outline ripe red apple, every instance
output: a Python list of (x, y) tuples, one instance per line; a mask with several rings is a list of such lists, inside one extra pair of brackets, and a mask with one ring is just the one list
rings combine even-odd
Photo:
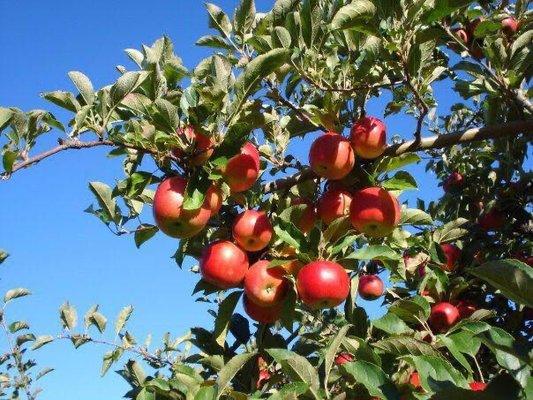
[(487, 384), (486, 383), (477, 381), (472, 381), (474, 382), (469, 383), (469, 385), (472, 391), (484, 391), (487, 386)]
[(344, 352), (340, 352), (335, 358), (334, 363), (339, 366), (345, 364), (354, 360), (354, 358), (350, 353)]
[(277, 321), (281, 317), (281, 313), (283, 308), (283, 302), (274, 305), (269, 307), (263, 307), (256, 304), (249, 300), (245, 294), (243, 297), (243, 303), (244, 309), (248, 316), (256, 321), (264, 324), (273, 323)]
[(480, 40), (474, 40), (471, 45), (469, 51), (470, 49), (470, 54), (475, 58), (479, 60), (483, 58), (484, 58), (483, 46), (483, 42)]
[(242, 192), (248, 190), (256, 181), (259, 175), (260, 167), (260, 157), (257, 149), (251, 142), (246, 142), (241, 149), (241, 153), (234, 156), (229, 160), (224, 169), (223, 173), (226, 181), (233, 192)]
[[(214, 143), (210, 137), (200, 132), (192, 126), (189, 125), (182, 129), (178, 129), (177, 134), (185, 143), (190, 144), (190, 164), (197, 166), (202, 165), (210, 158), (214, 151)], [(179, 148), (175, 148), (172, 153), (178, 158), (182, 158), (184, 155), (184, 151)]]
[(384, 292), (384, 284), (381, 278), (377, 275), (364, 275), (359, 278), (358, 293), (362, 299), (370, 301), (375, 300), (382, 296)]
[(306, 199), (302, 198), (297, 198), (291, 201), (291, 206), (301, 205), (305, 205), (304, 209), (297, 220), (292, 221), (297, 228), (304, 233), (309, 233), (315, 225), (317, 219), (317, 215), (314, 204), (310, 201)]
[(500, 229), (504, 226), (505, 222), (505, 216), (498, 210), (493, 208), (479, 217), (478, 222), (480, 228), (486, 231), (496, 231)]
[(461, 250), (456, 246), (452, 244), (444, 243), (440, 245), (445, 257), (446, 263), (441, 266), (445, 271), (451, 272), (455, 270), (457, 266), (457, 262), (461, 255)]
[(350, 205), (352, 200), (352, 196), (348, 191), (339, 189), (330, 189), (325, 192), (319, 200), (317, 210), (318, 208), (318, 213), (321, 219), (325, 224), (329, 224), (338, 218), (349, 214), (350, 210)]
[(371, 237), (382, 237), (390, 235), (399, 222), (401, 213), (399, 204), (395, 196), (383, 189), (378, 187), (371, 187), (356, 192), (353, 196), (350, 211), (350, 219), (353, 226), (359, 231)]
[(251, 266), (246, 273), (244, 280), (244, 290), (249, 300), (260, 306), (267, 307), (277, 304), (283, 301), (290, 287), (289, 281), (285, 277), (287, 273), (282, 266), (277, 266), (268, 268), (270, 261), (264, 260), (260, 260)]
[(244, 251), (234, 244), (228, 241), (216, 241), (207, 246), (203, 251), (199, 266), (201, 274), (204, 280), (222, 289), (232, 288), (240, 286), (249, 267), (248, 257)]
[(336, 180), (344, 178), (353, 168), (355, 161), (355, 155), (349, 141), (341, 135), (334, 132), (328, 132), (315, 139), (310, 149), (309, 158), (310, 166), (315, 173), (320, 176), (327, 179)]
[(524, 252), (519, 252), (512, 254), (511, 257), (529, 265), (529, 266), (533, 267), (533, 255), (528, 255), (528, 253)]
[(440, 333), (445, 332), (455, 324), (460, 318), (458, 309), (454, 305), (447, 302), (441, 302), (437, 303), (432, 307), (429, 319), (429, 324), (432, 329), (436, 332)]
[(420, 390), (422, 389), (419, 373), (415, 371), (414, 373), (413, 371), (409, 377), (409, 384), (413, 386), (415, 390), (419, 391)]
[(462, 175), (458, 172), (456, 171), (454, 172), (448, 176), (443, 185), (444, 192), (448, 192), (452, 189), (461, 187), (464, 183), (464, 179)]
[(259, 369), (259, 374), (258, 379), (256, 384), (256, 388), (259, 389), (271, 378), (271, 376), (270, 372), (266, 369), (261, 369), (260, 371)]
[(502, 29), (505, 34), (509, 36), (513, 35), (517, 32), (518, 28), (518, 21), (513, 17), (506, 17), (508, 18), (504, 18), (501, 22)]
[(455, 35), (462, 43), (467, 44), (469, 41), (469, 36), (467, 32), (464, 29), (460, 28), (456, 28), (458, 29), (454, 29), (453, 32)]
[(471, 301), (467, 300), (461, 300), (456, 303), (456, 306), (458, 310), (460, 318), (461, 319), (467, 318), (471, 316), (477, 309), (477, 307), (475, 303)]
[(335, 262), (322, 260), (309, 263), (302, 268), (297, 275), (296, 284), (299, 296), (303, 303), (312, 309), (330, 308), (335, 307), (343, 302), (348, 296), (350, 289), (350, 281), (348, 275), (343, 267)]
[(380, 119), (373, 117), (363, 117), (353, 124), (350, 135), (352, 147), (357, 155), (365, 159), (373, 159), (382, 155), (386, 147), (386, 126)]
[(273, 229), (269, 219), (265, 212), (254, 210), (247, 210), (237, 216), (233, 224), (232, 233), (235, 240), (239, 245), (239, 246), (248, 251), (258, 251), (264, 249), (269, 243), (273, 234)]
[(208, 189), (206, 193), (204, 202), (211, 212), (211, 216), (218, 214), (222, 205), (223, 197), (222, 189), (218, 186), (213, 184)]
[(160, 230), (171, 237), (180, 238), (188, 238), (193, 236), (200, 232), (207, 223), (211, 215), (210, 207), (205, 201), (202, 207), (196, 210), (187, 210), (183, 209), (184, 194), (187, 186), (187, 180), (177, 176), (168, 178), (159, 184), (154, 196), (153, 207), (153, 213), (155, 221)]

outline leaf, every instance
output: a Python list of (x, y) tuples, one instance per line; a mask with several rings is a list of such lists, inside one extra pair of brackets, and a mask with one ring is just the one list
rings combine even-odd
[(17, 289), (12, 289), (7, 291), (4, 296), (4, 303), (6, 303), (11, 300), (22, 297), (30, 295), (31, 293), (28, 289), (24, 288), (15, 288)]
[(101, 376), (104, 376), (114, 362), (118, 361), (123, 352), (122, 348), (118, 348), (116, 349), (108, 352), (104, 354), (103, 359), (103, 361), (101, 371)]
[(492, 261), (485, 263), (478, 267), (468, 269), (467, 272), (481, 279), (502, 292), (502, 294), (512, 301), (525, 305), (529, 307), (533, 307), (533, 269), (526, 264), (520, 261), (512, 259), (504, 259), (506, 260)]
[(388, 179), (384, 181), (379, 184), (384, 188), (390, 190), (400, 190), (417, 189), (418, 187), (416, 181), (412, 176), (412, 175), (405, 171), (398, 171), (393, 177)]
[(124, 307), (119, 314), (116, 321), (115, 326), (115, 332), (118, 336), (119, 333), (124, 327), (126, 323), (129, 319), (133, 311), (133, 306), (129, 305), (129, 306)]
[(466, 380), (448, 361), (441, 357), (439, 357), (424, 355), (420, 356), (408, 356), (403, 359), (408, 360), (415, 368), (419, 374), (422, 387), (427, 391), (437, 391), (439, 387), (439, 384), (448, 383), (462, 387), (466, 387)]
[(518, 370), (524, 365), (531, 365), (531, 355), (529, 354), (527, 345), (521, 343), (515, 340), (511, 334), (500, 328), (496, 327), (492, 327), (488, 330), (480, 333), (475, 336), (494, 353), (499, 364), (503, 367), (509, 370)]
[(60, 317), (62, 324), (63, 328), (71, 330), (74, 329), (77, 323), (77, 313), (74, 307), (67, 302), (60, 307)]
[(9, 150), (5, 150), (3, 156), (3, 166), (4, 170), (8, 173), (12, 172), (14, 164), (19, 155), (19, 153), (14, 151)]
[(397, 336), (377, 341), (372, 345), (381, 350), (397, 356), (409, 355), (429, 355), (438, 356), (439, 354), (430, 344), (416, 339), (411, 336)]
[(0, 264), (2, 264), (9, 256), (9, 254), (3, 250), (1, 248), (0, 251)]
[(387, 333), (392, 335), (409, 334), (414, 331), (399, 317), (395, 314), (389, 312), (382, 317), (376, 320), (372, 321), (372, 325), (376, 328), (381, 330)]
[(304, 382), (309, 384), (310, 390), (314, 397), (318, 399), (316, 392), (319, 387), (319, 379), (316, 370), (306, 358), (292, 351), (283, 349), (267, 349), (266, 351), (273, 357), (276, 362), (280, 364), (283, 370), (294, 380)]
[(87, 105), (91, 105), (93, 102), (95, 97), (94, 92), (93, 86), (90, 80), (87, 76), (82, 73), (78, 71), (72, 71), (67, 74), (72, 81), (85, 101)]
[(299, 2), (299, 0), (276, 0), (271, 12), (272, 13), (273, 21), (275, 26), (284, 25), (286, 17), (291, 11), (293, 11)]
[(286, 384), (276, 393), (275, 393), (269, 397), (268, 396), (268, 400), (296, 400), (300, 398), (300, 396), (305, 394), (309, 389), (309, 385), (304, 382), (292, 382)]
[(209, 15), (209, 27), (217, 29), (221, 33), (227, 37), (231, 34), (232, 28), (231, 23), (227, 15), (223, 12), (221, 8), (211, 3), (206, 3), (206, 7)]
[(162, 126), (166, 130), (170, 132), (174, 132), (178, 129), (179, 125), (179, 119), (178, 110), (176, 106), (175, 106), (167, 100), (159, 98), (154, 103), (157, 110), (157, 114), (155, 116), (156, 122)]
[(51, 372), (54, 371), (54, 368), (50, 368), (48, 367), (43, 369), (36, 375), (35, 380), (38, 380), (46, 375)]
[(241, 0), (240, 3), (235, 12), (234, 23), (236, 32), (245, 33), (249, 31), (253, 25), (255, 18), (256, 9), (254, 0)]
[(418, 209), (412, 209), (402, 208), (401, 213), (400, 224), (407, 225), (433, 225), (433, 220), (431, 216), (422, 210)]
[(439, 338), (440, 342), (443, 343), (457, 361), (472, 375), (472, 369), (466, 358), (463, 355), (452, 339), (446, 336), (441, 335)]
[(389, 308), (389, 312), (395, 314), (403, 320), (407, 322), (418, 323), (422, 320), (424, 321), (428, 319), (430, 312), (430, 306), (428, 301), (424, 297), (420, 296), (416, 296), (410, 299), (402, 299), (398, 300), (391, 304)]
[(100, 182), (89, 182), (89, 188), (95, 196), (100, 206), (107, 214), (111, 220), (116, 221), (117, 216), (116, 213), (116, 201), (112, 197), (112, 190), (109, 186), (104, 183)]
[(324, 385), (327, 386), (329, 375), (336, 355), (341, 344), (347, 333), (350, 328), (350, 325), (346, 325), (341, 328), (329, 344), (326, 350), (324, 357)]
[(217, 343), (222, 347), (224, 347), (226, 339), (228, 329), (233, 313), (238, 302), (242, 294), (242, 291), (236, 291), (229, 294), (220, 304), (218, 308), (218, 312), (215, 321), (215, 326), (214, 330), (213, 335)]
[(376, 164), (374, 168), (374, 172), (376, 175), (398, 169), (413, 163), (417, 163), (421, 160), (419, 156), (415, 153), (405, 153), (401, 155), (393, 157), (389, 156), (382, 157)]
[(381, 368), (374, 364), (364, 361), (358, 361), (350, 362), (340, 366), (341, 373), (354, 377), (355, 381), (365, 386), (371, 396), (375, 396), (389, 400), (399, 400), (400, 396), (394, 384), (390, 380)]
[(10, 121), (14, 113), (11, 109), (7, 108), (0, 107), (0, 130), (1, 132)]
[[(361, 361), (365, 361), (378, 366), (381, 367), (381, 359), (367, 342), (366, 335), (365, 332), (364, 338), (354, 337), (345, 337), (343, 341), (342, 345), (349, 353), (353, 355), (355, 359)], [(358, 325), (352, 325), (355, 327)]]
[(306, 240), (304, 235), (291, 223), (286, 223), (282, 221), (279, 221), (279, 224), (274, 226), (274, 230), (277, 236), (284, 242), (288, 244), (296, 250), (298, 251), (304, 244)]
[(149, 73), (145, 71), (138, 72), (130, 71), (122, 75), (110, 89), (110, 93), (112, 105), (116, 105), (120, 103), (126, 96), (132, 92), (148, 77)]
[(230, 49), (231, 47), (221, 36), (213, 35), (206, 35), (201, 37), (201, 38), (197, 40), (196, 45), (201, 46), (205, 46), (215, 48)]
[(39, 349), (41, 347), (53, 341), (54, 339), (52, 336), (48, 335), (44, 335), (42, 336), (38, 336), (35, 341), (31, 348), (33, 350)]
[(398, 254), (388, 246), (384, 245), (369, 245), (369, 246), (356, 250), (355, 252), (347, 256), (345, 259), (368, 260), (397, 260), (401, 258), (399, 254)]
[(279, 43), (280, 46), (284, 48), (290, 48), (292, 40), (290, 33), (287, 29), (281, 26), (277, 26), (274, 28), (273, 35), (273, 39), (276, 39), (275, 42), (277, 44)]
[(63, 91), (53, 91), (51, 92), (47, 92), (40, 94), (43, 98), (63, 108), (73, 112), (77, 112), (81, 107), (77, 100), (71, 92)]
[(88, 318), (88, 320), (91, 325), (95, 325), (100, 333), (104, 333), (107, 323), (107, 319), (104, 315), (99, 312), (95, 311)]
[(9, 332), (14, 333), (20, 331), (20, 330), (29, 329), (29, 326), (27, 322), (23, 321), (15, 321), (9, 325), (8, 328)]
[(252, 357), (256, 355), (255, 351), (250, 353), (243, 353), (236, 356), (230, 359), (228, 363), (224, 365), (224, 366), (220, 371), (216, 382), (217, 386), (217, 399), (222, 395), (225, 389), (234, 377)]
[[(195, 395), (194, 400), (214, 400), (216, 397), (216, 388), (213, 386), (204, 386), (200, 388), (200, 389)], [(153, 400), (157, 400), (154, 395)]]
[(468, 230), (460, 227), (468, 222), (468, 220), (464, 218), (459, 218), (446, 224), (440, 228), (436, 230), (433, 234), (433, 240), (437, 243), (441, 243), (450, 242), (459, 238), (467, 234)]
[(145, 242), (152, 238), (158, 231), (158, 230), (157, 226), (149, 224), (140, 224), (135, 231), (134, 238), (135, 244), (137, 248), (141, 248), (139, 247)]
[(368, 0), (353, 0), (347, 5), (339, 9), (333, 18), (331, 24), (331, 28), (334, 30), (354, 28), (363, 24), (371, 18), (376, 13), (376, 8), (372, 2)]

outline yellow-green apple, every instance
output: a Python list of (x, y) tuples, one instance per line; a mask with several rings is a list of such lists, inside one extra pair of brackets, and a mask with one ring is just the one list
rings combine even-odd
[(354, 192), (350, 210), (350, 219), (353, 226), (359, 231), (371, 237), (384, 237), (389, 235), (399, 223), (400, 219), (400, 207), (396, 197), (384, 189), (377, 187), (372, 187)]
[(296, 198), (291, 201), (291, 206), (305, 205), (301, 213), (296, 219), (292, 221), (297, 228), (304, 233), (309, 233), (315, 225), (317, 219), (317, 215), (314, 204), (310, 201), (306, 199), (302, 198)]
[(249, 267), (249, 263), (247, 255), (243, 250), (231, 242), (227, 241), (216, 241), (207, 246), (203, 251), (199, 267), (203, 279), (221, 289), (226, 289), (240, 286), (244, 279), (246, 273)]
[(505, 34), (509, 36), (513, 35), (517, 32), (518, 28), (518, 21), (513, 17), (506, 17), (508, 18), (504, 18), (501, 22), (502, 29)]
[(349, 141), (340, 134), (330, 131), (320, 136), (312, 143), (309, 155), (310, 166), (315, 173), (321, 177), (333, 180), (338, 180), (343, 178), (351, 172), (355, 162), (355, 155)]
[[(189, 150), (187, 153), (190, 157), (190, 163), (195, 166), (204, 165), (214, 152), (214, 142), (210, 137), (202, 133), (192, 126), (191, 125), (178, 129), (177, 134), (185, 143), (189, 145)], [(178, 158), (184, 157), (185, 152), (181, 149), (177, 148), (173, 150), (173, 155)]]
[(251, 142), (246, 142), (241, 149), (240, 153), (230, 158), (223, 171), (224, 177), (232, 192), (242, 192), (248, 190), (256, 181), (259, 175), (260, 169), (260, 156), (256, 147)]
[(363, 117), (354, 123), (351, 129), (350, 137), (352, 146), (357, 156), (367, 159), (373, 159), (382, 155), (386, 147), (386, 127), (382, 120), (375, 117)]
[(434, 332), (441, 333), (448, 331), (460, 318), (459, 312), (457, 308), (453, 304), (446, 302), (439, 302), (434, 305), (431, 309), (430, 317), (428, 321), (430, 326)]
[(256, 210), (247, 210), (237, 216), (233, 224), (232, 233), (235, 240), (243, 249), (253, 252), (264, 249), (269, 243), (273, 234), (273, 229), (269, 219), (265, 212)]
[(361, 298), (368, 301), (375, 300), (382, 296), (384, 292), (384, 284), (382, 280), (379, 276), (373, 274), (360, 276), (358, 286), (358, 293)]
[(457, 267), (457, 263), (461, 255), (461, 250), (456, 246), (452, 244), (446, 243), (442, 243), (440, 246), (443, 253), (445, 257), (445, 264), (441, 265), (442, 269), (446, 271), (450, 272), (454, 271)]
[(321, 219), (325, 224), (329, 224), (336, 219), (343, 216), (349, 215), (352, 196), (348, 191), (340, 189), (328, 189), (318, 201), (318, 213)]
[(337, 263), (325, 260), (318, 260), (305, 265), (298, 273), (296, 281), (296, 285), (299, 296), (303, 303), (312, 309), (332, 308), (337, 306), (343, 302), (348, 296), (350, 289), (350, 280), (344, 268)]
[(247, 313), (249, 317), (258, 322), (265, 324), (272, 323), (276, 322), (280, 318), (284, 303), (282, 302), (269, 307), (263, 307), (256, 304), (251, 301), (247, 298), (246, 293), (243, 296), (243, 304), (245, 312)]
[(249, 300), (258, 305), (264, 307), (272, 306), (279, 303), (284, 300), (290, 287), (289, 281), (285, 277), (287, 273), (282, 266), (276, 266), (269, 268), (270, 261), (266, 260), (260, 260), (251, 266), (246, 273), (244, 280), (244, 290)]
[(160, 183), (155, 193), (153, 203), (153, 213), (155, 221), (159, 229), (166, 234), (172, 237), (179, 238), (188, 238), (193, 236), (200, 232), (207, 223), (211, 215), (210, 207), (205, 202), (199, 209), (193, 210), (185, 210), (183, 207), (184, 195), (187, 185), (187, 180), (181, 177), (176, 176), (167, 178)]

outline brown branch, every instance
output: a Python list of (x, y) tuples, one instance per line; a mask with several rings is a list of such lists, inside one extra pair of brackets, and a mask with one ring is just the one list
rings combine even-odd
[(305, 166), (302, 170), (297, 173), (286, 178), (282, 178), (275, 181), (268, 182), (263, 185), (263, 190), (264, 194), (273, 192), (290, 188), (298, 184), (298, 183), (306, 181), (310, 179), (316, 178), (316, 175), (309, 167)]

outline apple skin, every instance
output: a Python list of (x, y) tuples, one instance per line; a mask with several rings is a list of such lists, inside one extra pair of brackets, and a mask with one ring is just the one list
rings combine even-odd
[(224, 177), (232, 192), (238, 193), (248, 190), (257, 180), (260, 170), (260, 157), (257, 149), (251, 142), (246, 142), (241, 149), (241, 153), (230, 158), (223, 171)]
[(234, 222), (232, 230), (233, 237), (240, 247), (247, 251), (253, 252), (263, 250), (269, 243), (273, 234), (273, 229), (269, 219), (265, 212), (254, 210), (247, 210), (237, 216)]
[(227, 241), (216, 241), (207, 246), (203, 251), (199, 266), (202, 277), (204, 280), (222, 289), (234, 288), (240, 286), (249, 267), (249, 263), (247, 255), (243, 250), (231, 242)]
[(460, 319), (459, 310), (453, 304), (446, 302), (441, 302), (436, 304), (432, 307), (429, 319), (429, 324), (432, 329), (436, 332), (440, 333), (445, 332), (456, 323)]
[(184, 210), (182, 206), (184, 199), (184, 195), (187, 184), (187, 180), (181, 177), (175, 176), (166, 179), (160, 183), (155, 192), (153, 204), (153, 213), (155, 221), (159, 229), (169, 236), (176, 238), (188, 238), (194, 236), (202, 230), (211, 216), (211, 211), (208, 205), (204, 202), (201, 208), (194, 210)]
[(329, 131), (315, 139), (311, 146), (309, 154), (309, 160), (312, 170), (318, 175), (324, 178), (334, 180), (338, 180), (343, 178), (350, 173), (355, 163), (355, 154), (348, 139), (337, 133)]
[(358, 288), (358, 292), (359, 296), (365, 300), (370, 301), (375, 300), (382, 296), (384, 292), (384, 284), (382, 280), (379, 276), (375, 275), (364, 275), (359, 278)]
[(350, 220), (353, 226), (359, 231), (371, 237), (384, 237), (390, 235), (399, 222), (401, 213), (398, 201), (394, 196), (384, 189), (377, 187), (370, 187), (354, 193), (350, 210)]
[(422, 389), (419, 373), (415, 371), (414, 373), (413, 371), (409, 377), (409, 384), (413, 386), (416, 389), (414, 390), (418, 390)]
[(302, 213), (297, 221), (292, 221), (295, 226), (303, 233), (308, 233), (312, 230), (316, 223), (317, 219), (317, 215), (314, 204), (310, 201), (306, 199), (302, 198), (297, 198), (291, 201), (291, 206), (302, 205), (306, 205)]
[(465, 29), (459, 28), (457, 30), (456, 28), (453, 32), (455, 35), (462, 43), (467, 44), (469, 41), (469, 35), (466, 31)]
[[(178, 129), (177, 133), (185, 142), (192, 143), (191, 150), (192, 150), (191, 155), (190, 164), (197, 166), (204, 165), (214, 152), (214, 144), (211, 138), (195, 129), (194, 127), (189, 125), (182, 129)], [(172, 151), (173, 155), (178, 158), (182, 158), (184, 155), (184, 150), (177, 148)]]
[(445, 256), (446, 263), (440, 266), (442, 269), (448, 272), (451, 272), (455, 270), (457, 266), (457, 262), (461, 255), (461, 250), (456, 246), (452, 244), (446, 243), (439, 245)]
[(482, 230), (487, 231), (496, 231), (500, 229), (504, 226), (505, 222), (505, 218), (503, 214), (498, 210), (496, 209), (492, 209), (478, 218), (478, 224)]
[(257, 305), (264, 307), (270, 307), (280, 303), (284, 300), (290, 287), (289, 281), (284, 277), (287, 273), (283, 267), (279, 266), (268, 268), (270, 261), (266, 260), (260, 260), (251, 266), (246, 273), (244, 280), (244, 290), (249, 300)]
[(325, 224), (329, 224), (339, 217), (349, 215), (351, 202), (352, 202), (352, 196), (348, 191), (339, 189), (330, 189), (325, 192), (319, 200), (317, 208), (319, 216)]
[(486, 389), (487, 385), (487, 383), (476, 381), (472, 381), (474, 382), (470, 382), (469, 385), (472, 391), (483, 391)]
[(464, 179), (462, 175), (458, 172), (456, 171), (454, 172), (448, 176), (443, 185), (444, 192), (448, 192), (453, 189), (461, 187), (464, 183)]
[(243, 297), (243, 303), (244, 309), (248, 316), (259, 323), (268, 324), (276, 322), (280, 318), (284, 303), (282, 302), (273, 306), (269, 307), (262, 307), (257, 305), (249, 300), (245, 294)]
[(354, 360), (354, 357), (349, 353), (345, 352), (341, 352), (335, 357), (334, 362), (335, 364), (339, 366), (345, 364)]
[(504, 18), (501, 22), (502, 29), (505, 34), (509, 36), (513, 35), (517, 32), (518, 28), (518, 21), (513, 17), (506, 17), (508, 18)]
[(357, 156), (366, 159), (373, 159), (381, 156), (386, 148), (386, 127), (382, 120), (375, 117), (363, 117), (354, 123), (351, 129), (350, 134), (351, 144)]
[(206, 193), (204, 202), (211, 212), (211, 216), (218, 214), (222, 205), (223, 197), (222, 189), (218, 186), (213, 184), (208, 189)]
[(303, 303), (313, 310), (336, 307), (346, 299), (350, 290), (350, 280), (344, 268), (335, 262), (323, 260), (318, 260), (305, 265), (299, 272), (296, 281), (296, 285), (299, 296)]
[(460, 300), (455, 304), (458, 310), (460, 318), (461, 319), (467, 318), (471, 316), (477, 309), (477, 308), (476, 304), (471, 301), (467, 300)]

